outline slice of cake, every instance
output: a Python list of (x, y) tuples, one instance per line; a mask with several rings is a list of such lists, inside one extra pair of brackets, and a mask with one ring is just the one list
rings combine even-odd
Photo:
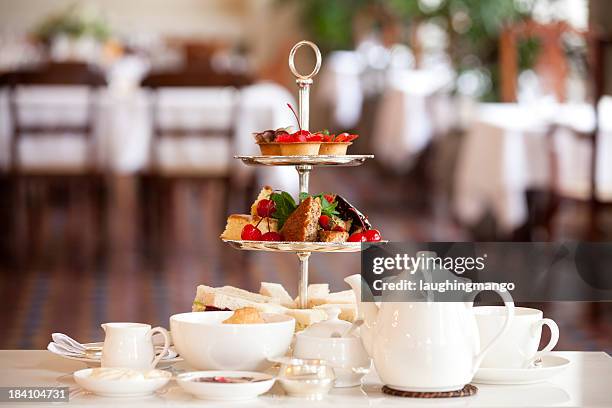
[(261, 217), (243, 214), (233, 214), (228, 217), (225, 229), (219, 238), (230, 240), (241, 240), (241, 234), (245, 225), (249, 224), (256, 225), (259, 223), (258, 228), (262, 233), (262, 234), (270, 231), (274, 232), (278, 232), (278, 221), (273, 218), (266, 218), (262, 219)]
[(321, 242), (346, 242), (349, 236), (348, 232), (342, 231), (333, 231), (319, 230), (318, 235), (318, 240)]
[(294, 212), (287, 218), (280, 232), (286, 241), (313, 242), (317, 240), (318, 232), (318, 221), (321, 214), (321, 204), (319, 198), (314, 198), (310, 196), (303, 200)]

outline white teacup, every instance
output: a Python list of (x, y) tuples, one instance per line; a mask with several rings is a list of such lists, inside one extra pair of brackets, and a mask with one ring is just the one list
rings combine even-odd
[[(482, 362), (481, 368), (527, 368), (532, 366), (534, 362), (552, 350), (557, 344), (559, 337), (559, 330), (557, 325), (553, 320), (543, 317), (543, 312), (536, 309), (521, 307), (516, 307), (514, 318), (507, 332), (489, 351)], [(489, 344), (491, 340), (501, 329), (505, 321), (505, 308), (501, 306), (483, 306), (474, 308), (474, 313), (479, 331), (481, 344)], [(538, 351), (543, 325), (547, 325), (551, 332), (551, 338), (548, 344), (542, 350)]]
[[(170, 340), (168, 331), (161, 327), (156, 327), (152, 329), (150, 325), (139, 323), (106, 323), (101, 325), (106, 334), (102, 352), (101, 367), (120, 367), (146, 370), (154, 368), (160, 360), (167, 352), (170, 344)], [(163, 351), (156, 355), (152, 338), (155, 333), (160, 333), (164, 339)]]

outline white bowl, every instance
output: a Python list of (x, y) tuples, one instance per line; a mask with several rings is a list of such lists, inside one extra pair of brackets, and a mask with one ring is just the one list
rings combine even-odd
[(73, 376), (76, 383), (83, 388), (97, 395), (108, 397), (140, 397), (150, 395), (167, 384), (173, 375), (168, 372), (157, 370), (162, 377), (161, 378), (139, 379), (126, 379), (116, 380), (95, 378), (91, 378), (90, 375), (93, 369), (89, 368), (74, 372)]
[[(274, 377), (268, 374), (245, 371), (195, 371), (181, 374), (177, 376), (176, 381), (185, 391), (201, 399), (233, 401), (251, 399), (267, 392), (273, 385), (275, 381)], [(251, 377), (258, 381), (254, 382), (240, 383), (219, 383), (197, 382), (192, 381), (193, 378), (202, 377), (215, 377), (213, 376), (234, 377)]]
[(335, 387), (351, 387), (361, 385), (361, 378), (369, 371), (371, 364), (371, 360), (364, 347), (359, 337), (329, 338), (310, 336), (305, 333), (300, 333), (296, 337), (293, 356), (302, 359), (317, 359), (324, 360), (333, 367), (336, 377), (334, 384)]
[(256, 324), (223, 324), (222, 322), (234, 313), (230, 311), (212, 311), (210, 312), (196, 312), (184, 313), (171, 316), (170, 322), (175, 348), (188, 364), (200, 370), (226, 370), (249, 371), (263, 371), (273, 364), (266, 359), (282, 356), (286, 353), (291, 343), (294, 331), (295, 321), (292, 317), (279, 314), (261, 314), (266, 323)]

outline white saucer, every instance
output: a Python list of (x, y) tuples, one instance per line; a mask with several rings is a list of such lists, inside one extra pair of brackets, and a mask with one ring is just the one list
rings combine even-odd
[(564, 370), (571, 363), (568, 359), (557, 356), (549, 355), (543, 357), (541, 366), (532, 368), (505, 369), (497, 368), (480, 368), (476, 373), (472, 381), (473, 383), (500, 385), (512, 385), (531, 384), (546, 381)]
[[(101, 363), (101, 358), (76, 357), (66, 356), (67, 355), (54, 354), (60, 357), (85, 363), (88, 367), (93, 368), (100, 367)], [(162, 358), (156, 367), (158, 369), (165, 369), (170, 367), (176, 363), (184, 361), (180, 356), (172, 358)], [(97, 342), (93, 343), (87, 343), (83, 346), (92, 347), (102, 347), (104, 343), (102, 342)], [(169, 348), (173, 349), (173, 345)]]
[[(252, 399), (268, 391), (273, 385), (275, 381), (275, 377), (264, 373), (244, 371), (195, 371), (181, 374), (176, 377), (176, 382), (187, 392), (198, 398), (211, 400), (224, 401), (235, 401)], [(232, 383), (196, 382), (192, 380), (199, 377), (252, 377), (256, 382)]]
[(91, 378), (90, 375), (93, 369), (89, 368), (74, 372), (73, 376), (76, 383), (86, 390), (100, 396), (109, 397), (141, 397), (150, 395), (167, 384), (172, 377), (172, 374), (161, 370), (155, 370), (163, 377), (159, 378), (139, 379), (130, 379), (114, 380), (95, 378)]

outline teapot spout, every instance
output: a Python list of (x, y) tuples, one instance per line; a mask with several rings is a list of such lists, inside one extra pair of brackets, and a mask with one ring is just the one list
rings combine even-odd
[[(374, 301), (372, 293), (367, 285), (362, 285), (362, 278), (360, 274), (354, 274), (344, 279), (345, 281), (352, 289), (356, 299), (358, 311), (358, 318), (364, 319), (364, 324), (361, 326), (360, 331), (363, 344), (368, 354), (372, 355), (372, 346), (375, 336), (377, 319), (378, 319), (379, 308)], [(362, 294), (362, 289), (367, 292)]]

